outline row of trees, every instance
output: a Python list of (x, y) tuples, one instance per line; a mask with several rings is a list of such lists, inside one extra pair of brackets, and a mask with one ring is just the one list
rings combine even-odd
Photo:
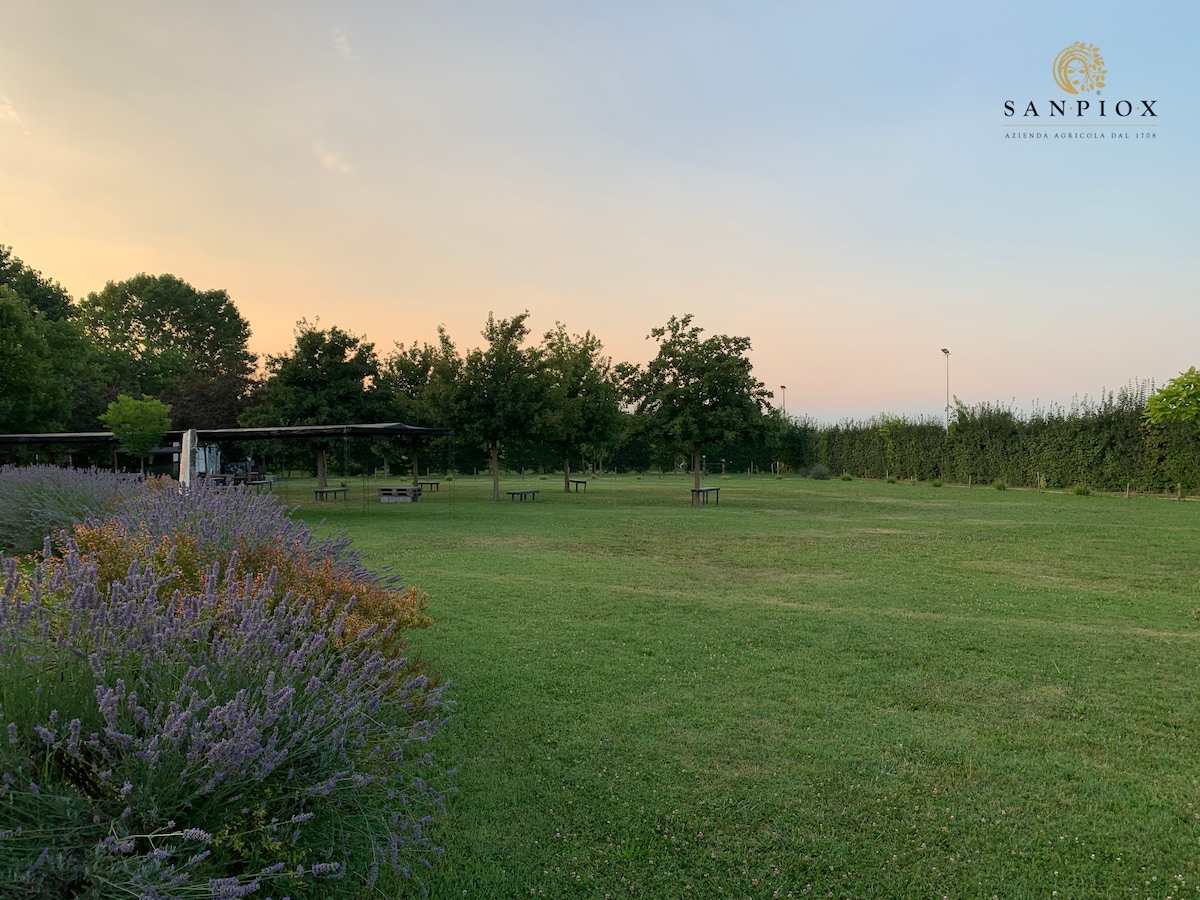
[[(573, 460), (584, 455), (598, 463), (623, 450), (662, 461), (680, 451), (692, 455), (697, 473), (703, 446), (750, 437), (761, 419), (770, 395), (752, 375), (747, 337), (705, 336), (688, 315), (651, 332), (660, 352), (648, 366), (613, 365), (594, 334), (572, 334), (561, 324), (531, 344), (526, 312), (507, 319), (487, 318), (481, 346), (461, 354), (443, 328), (435, 344), (410, 344), (381, 357), (371, 342), (338, 328), (300, 321), (290, 352), (266, 358), (264, 374), (256, 375), (257, 360), (247, 349), (250, 327), (224, 291), (199, 291), (172, 275), (138, 275), (74, 302), (60, 285), (25, 266), (7, 247), (0, 247), (0, 375), (4, 380), (0, 432), (86, 431), (138, 416), (138, 402), (168, 407), (175, 428), (328, 424), (391, 420), (453, 429), (471, 461), (482, 451), (498, 497), (500, 467), (561, 468), (567, 489)], [(401, 448), (382, 440), (364, 450), (389, 464), (404, 455), (415, 468), (416, 447)], [(318, 474), (323, 480), (330, 443), (315, 444)], [(294, 448), (279, 445), (269, 451), (285, 458)]]
[[(626, 363), (614, 366), (593, 333), (573, 334), (560, 324), (533, 345), (525, 312), (506, 320), (490, 316), (482, 332), (485, 344), (463, 354), (443, 328), (436, 344), (412, 344), (380, 359), (372, 345), (335, 327), (326, 329), (301, 321), (292, 353), (267, 358), (268, 377), (250, 398), (251, 405), (240, 421), (247, 425), (296, 425), (346, 421), (393, 420), (455, 430), (457, 445), (484, 454), (493, 479), (493, 498), (499, 499), (499, 474), (503, 464), (522, 468), (561, 469), (564, 489), (569, 491), (573, 460), (588, 459), (595, 465), (639, 440), (663, 454), (690, 453), (698, 487), (701, 450), (705, 445), (751, 436), (764, 413), (769, 392), (753, 377), (747, 338), (719, 335), (707, 338), (687, 315), (651, 332), (660, 349), (646, 368)], [(378, 444), (371, 450), (385, 457), (390, 447)], [(318, 475), (324, 464), (325, 446), (318, 451)]]
[(236, 425), (254, 384), (257, 359), (246, 347), (251, 330), (225, 291), (199, 291), (172, 275), (139, 275), (124, 282), (112, 282), (76, 304), (60, 284), (27, 267), (8, 247), (0, 245), (0, 379), (0, 432), (96, 431), (99, 417), (120, 395), (153, 397), (170, 406), (175, 427), (226, 427)]
[[(224, 291), (199, 291), (172, 275), (140, 275), (74, 301), (59, 284), (26, 267), (6, 246), (0, 250), (0, 432), (87, 431), (138, 416), (137, 402), (157, 401), (175, 428), (328, 424), (389, 421), (453, 429), (457, 469), (490, 469), (496, 498), (500, 468), (562, 472), (566, 491), (574, 464), (662, 470), (691, 469), (697, 487), (704, 469), (806, 471), (815, 464), (859, 476), (979, 481), (1158, 491), (1170, 485), (1200, 486), (1200, 377), (1193, 368), (1155, 394), (1144, 383), (1075, 407), (1023, 416), (1001, 405), (957, 406), (953, 422), (888, 416), (830, 426), (786, 415), (769, 404), (771, 395), (753, 375), (748, 337), (705, 335), (688, 314), (650, 332), (658, 352), (646, 366), (611, 362), (594, 334), (572, 334), (561, 324), (533, 343), (525, 312), (504, 320), (488, 315), (481, 346), (462, 353), (443, 328), (434, 343), (413, 343), (381, 356), (371, 342), (338, 328), (301, 320), (289, 352), (266, 358), (263, 372), (247, 347), (250, 327)], [(317, 474), (324, 479), (327, 458), (340, 449), (344, 469), (418, 465), (418, 447), (380, 440), (351, 447), (330, 442), (255, 448), (279, 464), (309, 466), (315, 450)], [(436, 444), (427, 449), (437, 457), (450, 449)]]

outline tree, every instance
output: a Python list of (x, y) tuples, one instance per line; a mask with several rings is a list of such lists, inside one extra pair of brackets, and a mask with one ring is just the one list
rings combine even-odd
[(61, 285), (47, 278), (37, 271), (29, 268), (18, 258), (13, 255), (11, 247), (0, 245), (0, 286), (8, 286), (19, 296), (26, 300), (30, 307), (48, 321), (56, 321), (72, 317), (76, 313), (70, 296)]
[[(75, 411), (88, 408), (89, 390), (94, 381), (94, 356), (84, 335), (76, 323), (69, 319), (50, 320), (9, 286), (0, 285), (0, 389), (0, 432), (54, 432), (76, 424)], [(94, 422), (98, 409), (92, 407), (89, 421)]]
[[(387, 418), (411, 424), (429, 427), (453, 427), (454, 397), (462, 367), (462, 361), (444, 328), (438, 327), (439, 343), (435, 345), (414, 343), (408, 347), (398, 344), (392, 354), (384, 359), (375, 382), (375, 391), (381, 413)], [(414, 440), (410, 448), (413, 484), (418, 483), (418, 444)], [(377, 451), (382, 453), (391, 449), (389, 445), (377, 446)]]
[(544, 336), (543, 364), (547, 382), (547, 399), (538, 427), (543, 439), (555, 449), (563, 468), (565, 493), (570, 490), (570, 455), (586, 447), (600, 448), (610, 441), (617, 427), (619, 410), (619, 392), (613, 377), (610, 359), (601, 355), (602, 346), (598, 338), (587, 332), (582, 336), (570, 336), (562, 324), (557, 324), (555, 329)]
[[(240, 423), (245, 426), (272, 426), (358, 424), (372, 420), (372, 400), (368, 390), (379, 371), (379, 363), (372, 344), (335, 326), (324, 330), (302, 319), (297, 323), (295, 344), (291, 354), (267, 357), (268, 378), (252, 393), (248, 410), (241, 416)], [(328, 441), (316, 441), (311, 445), (317, 454), (317, 476), (320, 487), (327, 485), (326, 451), (332, 447)]]
[(63, 287), (22, 263), (9, 248), (0, 244), (0, 385), (4, 386), (0, 400), (0, 431), (35, 432), (93, 429), (96, 418), (112, 398), (102, 387), (105, 380), (98, 358), (76, 317), (77, 310)]
[(1174, 421), (1190, 422), (1200, 424), (1200, 372), (1193, 366), (1170, 381), (1147, 400), (1144, 418), (1152, 424)]
[(0, 286), (0, 383), (4, 386), (0, 396), (0, 430), (8, 432), (34, 432), (52, 429), (64, 419), (69, 408), (68, 396), (53, 380), (53, 354), (41, 323), (27, 302), (7, 286)]
[(172, 401), (180, 427), (218, 427), (234, 424), (251, 385), (257, 357), (246, 349), (251, 329), (224, 290), (200, 291), (173, 275), (152, 276), (143, 273), (122, 282), (109, 282), (102, 291), (90, 294), (80, 305), (80, 318), (95, 347), (105, 356), (111, 390), (168, 397)]
[(171, 428), (170, 407), (157, 399), (144, 395), (140, 401), (122, 393), (99, 418), (112, 432), (123, 452), (138, 457), (141, 463), (141, 472), (145, 471), (145, 460), (152, 448), (161, 444), (165, 434)]
[(453, 407), (456, 421), (466, 440), (487, 449), (493, 481), (493, 501), (499, 501), (499, 461), (501, 444), (525, 440), (532, 432), (535, 420), (544, 403), (545, 385), (542, 377), (541, 354), (537, 349), (522, 346), (530, 331), (524, 323), (528, 316), (527, 310), (511, 319), (495, 320), (491, 312), (482, 334), (489, 346), (473, 350), (465, 358), (454, 395)]
[(717, 335), (701, 340), (703, 329), (692, 325), (691, 313), (679, 318), (672, 316), (664, 327), (654, 328), (648, 338), (659, 342), (658, 354), (644, 369), (627, 364), (620, 369), (627, 401), (636, 405), (636, 414), (643, 419), (653, 436), (665, 447), (691, 452), (695, 489), (700, 487), (702, 446), (734, 440), (752, 429), (772, 394), (752, 374), (752, 366), (746, 355), (751, 345), (748, 337)]
[(1183, 483), (1195, 483), (1195, 454), (1197, 429), (1200, 425), (1200, 372), (1193, 366), (1170, 381), (1146, 400), (1143, 418), (1151, 428), (1147, 429), (1147, 443), (1153, 445), (1159, 458), (1158, 465), (1177, 485), (1182, 492)]

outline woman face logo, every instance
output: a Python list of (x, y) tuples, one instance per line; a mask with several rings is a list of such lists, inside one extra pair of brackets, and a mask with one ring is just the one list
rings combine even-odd
[(1076, 42), (1060, 52), (1055, 59), (1053, 69), (1056, 84), (1064, 91), (1071, 94), (1088, 93), (1105, 86), (1106, 70), (1098, 49), (1095, 45), (1088, 45), (1083, 42)]

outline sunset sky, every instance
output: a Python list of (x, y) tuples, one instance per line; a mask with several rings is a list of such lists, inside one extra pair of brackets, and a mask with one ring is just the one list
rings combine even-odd
[[(505, 318), (528, 308), (536, 336), (555, 325), (596, 333), (613, 359), (643, 362), (655, 353), (649, 330), (689, 311), (706, 331), (750, 336), (756, 374), (793, 413), (829, 422), (881, 413), (942, 416), (950, 348), (950, 391), (965, 402), (1000, 401), (1025, 412), (1149, 378), (1161, 383), (1200, 361), (1200, 113), (1196, 101), (1200, 5), (1193, 2), (766, 2), (393, 0), (355, 3), (0, 0), (0, 243), (79, 297), (140, 272), (175, 274), (201, 289), (225, 288), (253, 329), (252, 351), (286, 352), (300, 317), (361, 334), (385, 354), (397, 343), (434, 341), (442, 323), (462, 350), (476, 346), (489, 311)], [(1072, 100), (1054, 81), (1054, 58), (1077, 40), (1100, 48), (1108, 80), (1091, 104), (1153, 101), (1154, 116), (1083, 120), (1107, 126), (1048, 128), (1049, 101)], [(1071, 137), (1020, 138), (1035, 126)], [(1033, 100), (1041, 117), (1019, 116)]]

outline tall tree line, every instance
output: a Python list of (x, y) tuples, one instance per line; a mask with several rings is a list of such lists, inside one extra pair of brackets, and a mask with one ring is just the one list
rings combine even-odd
[[(562, 323), (535, 340), (525, 311), (505, 319), (489, 314), (478, 345), (462, 352), (443, 328), (434, 343), (398, 344), (384, 355), (362, 336), (301, 320), (290, 350), (259, 362), (247, 349), (250, 327), (225, 291), (196, 289), (173, 275), (136, 275), (74, 301), (60, 284), (25, 265), (6, 245), (0, 249), (0, 432), (91, 431), (118, 396), (154, 398), (169, 406), (173, 427), (333, 424), (390, 420), (455, 430), (453, 466), (490, 471), (498, 498), (500, 470), (560, 471), (565, 491), (580, 468), (690, 472), (697, 487), (702, 473), (757, 471), (808, 472), (814, 465), (860, 477), (977, 482), (1146, 491), (1200, 488), (1200, 376), (1192, 369), (1156, 393), (1146, 384), (1132, 384), (1094, 400), (1023, 415), (1002, 404), (956, 405), (951, 421), (890, 416), (828, 424), (784, 414), (752, 372), (749, 337), (705, 334), (690, 315), (672, 318), (647, 336), (658, 349), (647, 365), (614, 364), (592, 333), (573, 334)], [(327, 442), (264, 448), (274, 460), (325, 474), (330, 456), (353, 470), (407, 466), (416, 478), (419, 451), (442, 467), (449, 445), (424, 446), (381, 440), (348, 447)]]

